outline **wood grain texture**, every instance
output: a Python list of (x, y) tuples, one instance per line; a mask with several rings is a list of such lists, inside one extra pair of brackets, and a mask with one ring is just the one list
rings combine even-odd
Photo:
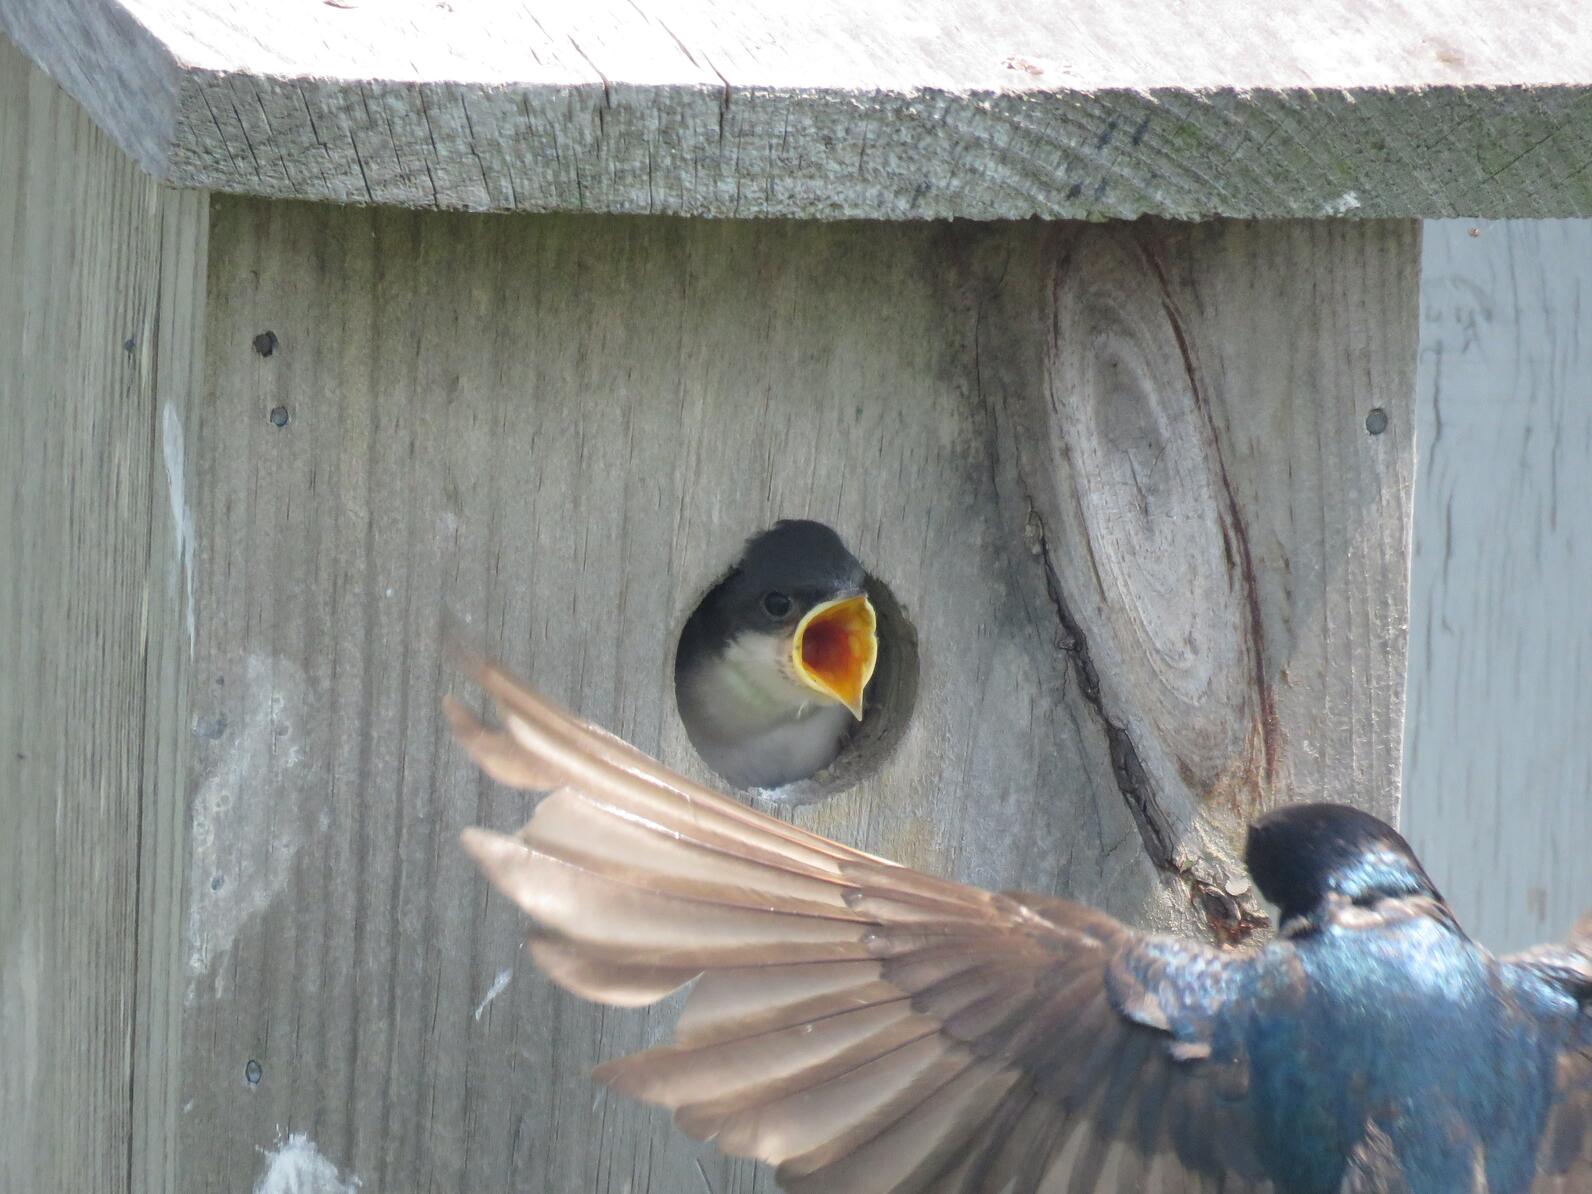
[(1592, 562), (1592, 283), (1592, 227), (1582, 221), (1429, 224), (1424, 249), (1419, 409), (1421, 450), (1413, 563), (1405, 829), (1469, 930), (1492, 949), (1507, 949), (1563, 937), (1574, 917), (1592, 907), (1592, 873), (1585, 856), (1592, 833)]
[[(483, 781), (445, 736), (436, 702), (452, 681), (437, 648), (444, 611), (559, 699), (703, 778), (672, 705), (672, 644), (688, 612), (749, 535), (782, 515), (824, 518), (894, 591), (919, 634), (917, 708), (898, 746), (853, 790), (788, 815), (860, 847), (991, 887), (1021, 886), (1086, 899), (1133, 921), (1199, 929), (1206, 893), (1152, 860), (1113, 758), (1123, 742), (1150, 761), (1131, 791), (1171, 810), (1174, 857), (1218, 885), (1228, 878), (1237, 804), (1345, 792), (1385, 812), (1396, 804), (1414, 314), (1415, 231), (1407, 224), (1163, 227), (860, 225), (454, 216), (223, 200), (212, 209), (204, 410), (187, 428), (197, 619), (185, 898), (180, 1145), (183, 1191), (234, 1189), (254, 1179), (283, 1135), (303, 1132), (339, 1176), (374, 1189), (768, 1191), (769, 1175), (691, 1144), (658, 1115), (600, 1093), (586, 1076), (594, 1062), (657, 1041), (673, 1010), (617, 1014), (559, 995), (519, 959), (520, 917), (488, 894), (455, 843), (463, 825), (518, 826), (523, 798)], [(1181, 730), (1199, 681), (1151, 692), (1156, 663), (1129, 666), (1137, 626), (1155, 650), (1246, 710), (1257, 656), (1276, 691), (1277, 780), (1236, 796), (1210, 779), (1250, 765), (1249, 738)], [(1150, 319), (1170, 295), (1211, 404), (1207, 427), (1191, 428), (1187, 387), (1162, 401), (1143, 379), (1179, 379), (1183, 353), (1164, 320), (1114, 334), (1146, 367), (1139, 383), (1110, 388), (1081, 315), (1095, 286)], [(1092, 475), (1116, 487), (1155, 456), (1145, 436), (1170, 447), (1188, 483), (1157, 480), (1130, 536), (1047, 512)], [(1178, 526), (1199, 519), (1249, 530), (1265, 631), (1256, 656), (1247, 599), (1202, 532), (1184, 569), (1143, 556), (1180, 550)], [(1222, 611), (1190, 624), (1161, 589), (1120, 619), (1071, 563), (1091, 552), (1129, 586), (1193, 576)], [(1208, 512), (1212, 445), (1219, 445), (1237, 497)], [(1130, 679), (1091, 680), (1088, 653), (1109, 645)], [(1368, 437), (1362, 407), (1380, 401), (1396, 430)], [(1093, 458), (1058, 471), (1056, 455), (1087, 433)], [(1344, 675), (1376, 651), (1372, 683)]]
[[(1017, 441), (1072, 635), (1087, 654), (1114, 737), (1114, 762), (1151, 841), (1181, 863), (1177, 843), (1198, 823), (1220, 822), (1228, 841), (1257, 813), (1285, 799), (1349, 799), (1390, 818), (1397, 811), (1406, 635), (1406, 578), (1414, 444), (1412, 410), (1417, 230), (1405, 224), (1350, 225), (1321, 222), (1254, 226), (1241, 237), (1187, 226), (1069, 235), (1050, 288), (1049, 328), (1029, 331), (1032, 343), (1049, 333), (1044, 391), (1030, 387)], [(1046, 310), (1037, 297), (1003, 307), (990, 324), (1012, 329), (1025, 309)], [(1385, 429), (1370, 435), (1365, 421), (1373, 409), (1385, 416)], [(990, 357), (1017, 359), (1017, 346)]]
[(826, 218), (1266, 217), (1592, 214), (1592, 78), (1586, 67), (1592, 11), (1556, 0), (1288, 0), (1236, 10), (1224, 0), (1158, 0), (1061, 6), (1032, 2), (971, 8), (959, 1), (723, 5), (707, 0), (603, 0), (578, 6), (438, 3), (256, 5), (237, 0), (0, 0), (0, 22), (144, 164), (175, 184), (254, 194), (421, 207)]
[(191, 714), (196, 615), (193, 498), (189, 427), (203, 417), (203, 340), (210, 198), (202, 192), (175, 192), (162, 186), (158, 225), (152, 222), (151, 235), (159, 234), (161, 263), (158, 318), (148, 335), (154, 390), (150, 434), (161, 458), (150, 493), (149, 578), (143, 629), (144, 728), (139, 835), (138, 931), (130, 1171), (134, 1191), (176, 1190), (180, 1163), (177, 1147), (185, 955), (182, 915), (186, 856), (189, 849), (188, 788), (194, 744), (210, 739), (215, 727), (195, 721)]
[(0, 263), (0, 534), (4, 541), (5, 579), (0, 585), (0, 758), (0, 1169), (4, 1190), (126, 1191), (135, 1120), (152, 1111), (144, 1093), (159, 1089), (144, 1070), (144, 991), (159, 984), (160, 954), (140, 937), (143, 820), (158, 807), (180, 811), (180, 802), (153, 788), (147, 718), (153, 642), (181, 616), (181, 559), (169, 553), (157, 409), (182, 331), (197, 323), (190, 282), (203, 274), (193, 256), (172, 251), (202, 231), (204, 206), (155, 184), (10, 43), (0, 40)]

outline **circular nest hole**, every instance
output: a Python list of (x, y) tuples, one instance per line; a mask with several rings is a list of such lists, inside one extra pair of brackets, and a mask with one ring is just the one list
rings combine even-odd
[(875, 611), (878, 652), (874, 673), (864, 694), (862, 721), (852, 721), (835, 758), (815, 772), (775, 787), (745, 787), (724, 779), (724, 768), (716, 762), (714, 741), (695, 725), (680, 697), (681, 674), (676, 656), (676, 707), (695, 750), (727, 789), (782, 804), (803, 805), (826, 799), (852, 787), (874, 774), (900, 742), (912, 715), (917, 697), (919, 662), (917, 633), (901, 604), (887, 584), (868, 572), (863, 584)]

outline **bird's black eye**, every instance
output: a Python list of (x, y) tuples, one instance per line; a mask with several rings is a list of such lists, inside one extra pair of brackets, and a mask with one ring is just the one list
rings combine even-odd
[(765, 594), (762, 599), (762, 607), (768, 615), (776, 619), (783, 618), (789, 614), (792, 608), (792, 601), (790, 597), (777, 591), (772, 591)]

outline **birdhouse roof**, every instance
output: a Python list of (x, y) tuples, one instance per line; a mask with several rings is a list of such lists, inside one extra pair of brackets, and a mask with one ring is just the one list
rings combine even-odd
[(713, 0), (592, 0), (578, 4), (421, 0), (0, 0), (0, 25), (151, 172), (177, 185), (276, 197), (458, 209), (831, 218), (977, 218), (1570, 216), (1592, 214), (1592, 6), (1557, 0), (1281, 0), (1261, 5), (1219, 0), (904, 0), (717, 3)]

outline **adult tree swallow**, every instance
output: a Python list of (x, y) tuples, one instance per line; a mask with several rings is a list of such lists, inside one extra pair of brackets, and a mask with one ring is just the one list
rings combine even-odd
[(904, 868), (768, 817), (686, 778), (535, 695), (497, 667), (481, 662), (473, 672), (496, 702), (504, 728), (490, 729), (450, 698), (453, 732), (489, 775), (516, 787), (553, 790), (515, 837), (470, 828), (463, 842), (494, 884), (537, 921), (529, 951), (555, 982), (586, 998), (617, 1006), (648, 1005), (695, 980), (671, 1045), (605, 1063), (594, 1076), (629, 1095), (673, 1109), (679, 1127), (727, 1153), (770, 1161), (788, 1192), (1268, 1191), (1272, 1194), (1505, 1194), (1592, 1191), (1592, 917), (1582, 919), (1568, 942), (1498, 959), (1467, 939), (1403, 838), (1371, 815), (1335, 804), (1284, 807), (1252, 825), (1245, 858), (1258, 888), (1281, 910), (1280, 932), (1265, 948), (1247, 954), (1135, 931), (1094, 909), (1044, 895), (987, 892)]
[(863, 698), (877, 658), (876, 615), (864, 589), (866, 573), (833, 530), (815, 521), (786, 520), (750, 540), (738, 562), (701, 602), (684, 627), (676, 658), (677, 703), (694, 747), (722, 778), (737, 786), (773, 788), (810, 776), (836, 758), (850, 727), (863, 716)]

